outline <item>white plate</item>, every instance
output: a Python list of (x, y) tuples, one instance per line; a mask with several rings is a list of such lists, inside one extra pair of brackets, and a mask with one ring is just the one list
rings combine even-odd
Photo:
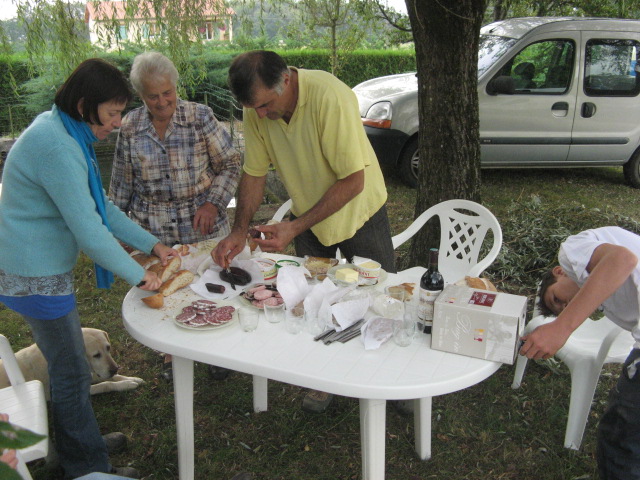
[[(352, 285), (353, 283), (346, 282), (336, 279), (336, 272), (341, 269), (346, 268), (350, 268), (355, 270), (355, 265), (351, 264), (340, 264), (330, 268), (327, 272), (328, 277), (335, 283), (342, 285)], [(362, 283), (362, 280), (359, 280), (358, 287), (374, 287), (379, 284), (385, 281), (387, 277), (387, 272), (381, 268), (380, 273), (378, 280), (375, 284), (366, 284)]]
[[(190, 330), (214, 330), (224, 328), (230, 325), (237, 323), (238, 319), (238, 309), (234, 306), (235, 309), (232, 315), (232, 319), (224, 324), (216, 325), (208, 324), (201, 326), (195, 326), (187, 325), (176, 320), (176, 316), (181, 313), (183, 308), (192, 304), (194, 302), (189, 302), (184, 304), (180, 307), (176, 309), (175, 313), (172, 317), (173, 322), (179, 327)], [(221, 303), (223, 302), (218, 302), (217, 305), (218, 307), (227, 306), (232, 306), (232, 305)]]

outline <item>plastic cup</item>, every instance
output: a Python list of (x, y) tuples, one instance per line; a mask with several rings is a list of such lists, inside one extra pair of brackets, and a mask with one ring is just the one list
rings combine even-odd
[(326, 329), (326, 325), (324, 321), (321, 321), (317, 314), (318, 313), (305, 312), (305, 330), (312, 335), (315, 336), (321, 333)]
[(304, 329), (305, 323), (304, 308), (301, 306), (297, 306), (291, 309), (287, 309), (285, 315), (285, 329), (288, 333), (293, 334), (298, 334)]
[(284, 303), (276, 305), (270, 305), (264, 304), (264, 310), (265, 316), (268, 322), (273, 323), (281, 323), (285, 316), (285, 307)]
[(402, 302), (404, 302), (406, 298), (406, 291), (403, 287), (399, 286), (390, 286), (385, 288), (385, 292), (389, 297), (393, 298)]
[(241, 327), (244, 332), (251, 332), (255, 331), (258, 325), (259, 315), (259, 311), (252, 308), (244, 307), (238, 309), (239, 321)]

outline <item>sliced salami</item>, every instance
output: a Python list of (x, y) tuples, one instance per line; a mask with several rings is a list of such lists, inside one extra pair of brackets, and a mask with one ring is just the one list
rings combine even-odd
[(183, 312), (176, 316), (176, 320), (181, 323), (188, 323), (194, 320), (197, 316), (195, 312), (184, 312), (183, 310)]
[(273, 296), (274, 296), (274, 292), (271, 290), (267, 289), (263, 289), (255, 292), (253, 294), (254, 299), (260, 301), (260, 300), (264, 300)]
[(265, 305), (269, 305), (274, 306), (284, 302), (278, 301), (281, 300), (275, 297), (271, 297), (264, 300), (263, 299), (263, 304)]

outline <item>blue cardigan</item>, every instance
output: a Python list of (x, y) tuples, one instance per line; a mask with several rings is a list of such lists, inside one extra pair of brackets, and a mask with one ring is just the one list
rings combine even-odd
[(75, 265), (81, 249), (95, 262), (134, 285), (140, 282), (145, 274), (143, 268), (128, 255), (117, 240), (149, 254), (159, 240), (133, 222), (111, 202), (107, 200), (106, 209), (112, 233), (103, 224), (89, 190), (87, 164), (80, 147), (67, 132), (55, 106), (51, 111), (40, 114), (18, 139), (9, 152), (2, 177), (2, 193), (0, 197), (0, 269), (7, 273), (30, 277), (50, 276), (71, 271)]

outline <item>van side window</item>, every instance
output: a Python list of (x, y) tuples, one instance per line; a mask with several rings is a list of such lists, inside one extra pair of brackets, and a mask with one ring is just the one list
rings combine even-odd
[(570, 86), (573, 72), (575, 45), (573, 41), (568, 39), (553, 39), (533, 43), (527, 46), (513, 57), (502, 69), (499, 75), (513, 77), (515, 86), (515, 94), (529, 94), (560, 95), (566, 93)]
[(587, 96), (637, 96), (640, 91), (640, 79), (636, 70), (636, 64), (640, 43), (633, 40), (609, 39), (592, 39), (587, 42), (585, 54), (585, 68), (584, 91)]

